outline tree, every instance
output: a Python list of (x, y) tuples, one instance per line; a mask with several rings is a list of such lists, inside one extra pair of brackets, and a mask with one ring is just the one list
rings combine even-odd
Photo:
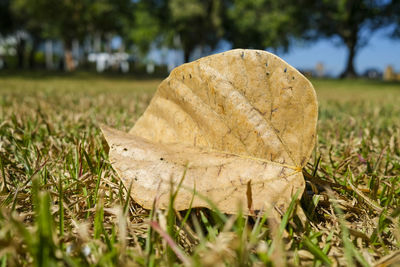
[(84, 14), (87, 0), (80, 1), (76, 0), (67, 1), (61, 0), (15, 0), (12, 7), (13, 12), (18, 20), (19, 27), (28, 32), (31, 36), (33, 40), (33, 51), (41, 35), (45, 30), (48, 37), (57, 37), (63, 40), (65, 48), (65, 60), (68, 70), (72, 69), (70, 47), (71, 49), (72, 39), (76, 36), (82, 36), (85, 32), (87, 14)]
[(134, 3), (130, 0), (100, 0), (96, 1), (90, 1), (88, 5), (87, 24), (87, 33), (93, 34), (94, 33), (98, 33), (102, 35), (113, 34), (124, 34), (126, 28), (129, 23), (133, 18), (132, 12), (134, 7)]
[(55, 30), (57, 36), (63, 40), (65, 53), (65, 62), (67, 70), (73, 70), (74, 68), (72, 57), (72, 43), (74, 39), (82, 41), (84, 37), (90, 34), (99, 34), (103, 36), (110, 34), (116, 34), (122, 31), (131, 13), (132, 3), (130, 0), (100, 0), (96, 1), (88, 0), (41, 0), (44, 1), (55, 1), (54, 6), (57, 12), (54, 12)]
[(390, 4), (387, 6), (387, 10), (386, 13), (390, 15), (386, 17), (386, 25), (390, 26), (394, 26), (390, 37), (397, 39), (399, 39), (400, 37), (400, 0), (392, 0)]
[(140, 1), (136, 2), (134, 8), (132, 9), (133, 13), (133, 19), (132, 23), (126, 25), (127, 27), (126, 31), (128, 38), (138, 49), (141, 54), (145, 54), (149, 51), (151, 44), (156, 44), (160, 45), (164, 44), (166, 26), (162, 24), (166, 19), (167, 1), (147, 0), (149, 1)]
[(21, 30), (18, 19), (15, 15), (12, 9), (12, 4), (15, 3), (10, 0), (0, 0), (0, 35), (3, 37), (13, 34), (15, 35), (17, 41), (16, 45), (17, 59), (17, 63), (19, 68), (23, 68), (25, 56), (26, 40), (25, 36), (17, 31)]
[(191, 54), (196, 47), (207, 47), (214, 48), (223, 35), (223, 27), (222, 14), (223, 10), (222, 1), (218, 0), (170, 0), (168, 7), (169, 8), (170, 22), (170, 30), (179, 37), (184, 55), (184, 61), (188, 62)]
[(134, 43), (143, 51), (147, 51), (152, 44), (164, 45), (171, 47), (182, 49), (184, 53), (184, 61), (188, 62), (193, 51), (198, 47), (203, 48), (205, 47), (214, 48), (223, 35), (223, 23), (222, 19), (223, 9), (223, 1), (219, 0), (145, 0), (137, 1), (134, 15), (135, 19), (133, 29), (130, 36)]
[[(48, 15), (46, 9), (39, 9), (40, 5), (40, 0), (28, 1), (30, 0), (14, 0), (11, 5), (12, 12), (15, 22), (18, 26), (17, 30), (26, 31), (29, 35), (32, 41), (32, 45), (30, 51), (28, 60), (28, 64), (31, 69), (35, 67), (35, 54), (38, 48), (40, 43), (43, 39), (44, 32), (46, 31), (50, 22), (46, 22), (43, 17)], [(19, 59), (19, 66), (21, 63), (21, 59)], [(22, 48), (25, 49), (25, 47)]]
[(295, 1), (291, 0), (285, 1), (261, 0), (230, 0), (227, 5), (227, 11), (225, 23), (226, 33), (225, 38), (232, 43), (233, 47), (242, 48), (264, 49), (268, 48), (281, 49), (287, 50), (292, 42), (295, 38), (306, 38), (307, 31), (309, 27), (307, 17), (305, 5), (306, 0)]
[(82, 41), (87, 35), (95, 33), (105, 34), (108, 33), (116, 33), (121, 30), (124, 26), (125, 21), (131, 12), (130, 10), (132, 2), (129, 0), (100, 0), (96, 1), (88, 0), (14, 0), (13, 7), (14, 12), (20, 20), (19, 25), (30, 33), (34, 41), (44, 34), (47, 37), (58, 38), (62, 40), (64, 45), (64, 58), (66, 69), (70, 71), (74, 69), (72, 54), (72, 44), (73, 40), (77, 40)]
[(56, 36), (62, 40), (64, 45), (64, 61), (66, 71), (71, 71), (75, 69), (74, 61), (72, 55), (72, 43), (74, 39), (81, 40), (88, 34), (90, 24), (90, 8), (91, 0), (42, 0), (45, 5), (41, 8), (46, 8), (52, 13), (46, 18), (53, 22), (53, 26), (51, 28), (52, 35)]
[(347, 48), (348, 52), (346, 66), (340, 77), (356, 77), (357, 75), (354, 65), (354, 60), (357, 54), (362, 47), (366, 46), (371, 35), (389, 20), (392, 21), (389, 17), (388, 8), (392, 3), (392, 1), (355, 0), (325, 0), (323, 1), (315, 0), (313, 4), (313, 13), (310, 17), (313, 23), (316, 38), (327, 37), (338, 37), (341, 44)]
[(10, 0), (0, 0), (0, 35), (4, 36), (9, 34), (9, 33), (13, 31), (14, 27), (14, 21), (11, 10), (10, 6), (11, 2)]

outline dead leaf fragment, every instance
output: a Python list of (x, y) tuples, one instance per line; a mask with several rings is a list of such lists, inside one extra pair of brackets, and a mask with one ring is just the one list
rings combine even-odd
[(161, 208), (167, 208), (170, 195), (171, 181), (174, 186), (174, 191), (179, 183), (186, 168), (186, 175), (177, 196), (175, 207), (178, 210), (188, 209), (194, 192), (198, 194), (194, 199), (192, 207), (210, 207), (209, 203), (200, 196), (204, 196), (211, 200), (221, 211), (228, 213), (236, 213), (239, 204), (242, 204), (242, 209), (247, 211), (247, 197), (248, 185), (251, 184), (252, 198), (252, 204), (255, 210), (270, 210), (274, 205), (284, 210), (291, 201), (287, 201), (296, 190), (304, 186), (303, 178), (300, 171), (289, 166), (260, 159), (254, 159), (224, 152), (220, 152), (177, 144), (172, 145), (156, 144), (140, 137), (124, 133), (107, 127), (103, 127), (103, 133), (110, 146), (110, 161), (126, 185), (132, 182), (131, 195), (144, 208), (151, 209), (156, 194)]
[(110, 161), (127, 187), (132, 183), (132, 197), (145, 208), (151, 208), (155, 197), (159, 196), (158, 204), (162, 207), (167, 207), (172, 182), (176, 188), (186, 168), (186, 175), (175, 202), (175, 208), (179, 210), (188, 209), (194, 192), (198, 192), (193, 201), (193, 207), (211, 207), (203, 197), (209, 199), (222, 211), (228, 213), (236, 213), (240, 204), (243, 212), (249, 214), (253, 211), (275, 209), (285, 211), (296, 191), (304, 189), (304, 180), (301, 170), (309, 158), (315, 142), (317, 115), (317, 102), (315, 92), (310, 82), (295, 69), (276, 56), (264, 51), (238, 49), (200, 59), (176, 68), (160, 85), (148, 108), (128, 134), (105, 127), (101, 128), (110, 147)]

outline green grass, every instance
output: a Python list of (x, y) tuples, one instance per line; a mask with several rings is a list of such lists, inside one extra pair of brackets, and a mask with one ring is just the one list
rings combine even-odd
[[(399, 260), (400, 236), (400, 84), (360, 80), (353, 81), (313, 80), (319, 98), (320, 108), (317, 146), (305, 170), (307, 188), (300, 203), (292, 202), (280, 225), (273, 224), (264, 217), (227, 216), (217, 210), (195, 209), (185, 212), (144, 210), (128, 197), (129, 188), (124, 187), (112, 169), (107, 156), (108, 149), (97, 124), (102, 123), (127, 131), (146, 108), (160, 80), (133, 79), (122, 77), (105, 77), (87, 74), (79, 75), (1, 75), (0, 81), (0, 266), (125, 266), (140, 265), (153, 266), (164, 265), (231, 266), (266, 265), (270, 266), (295, 265), (313, 265), (372, 266), (376, 263), (389, 263)], [(308, 218), (304, 224), (295, 214), (300, 205)]]

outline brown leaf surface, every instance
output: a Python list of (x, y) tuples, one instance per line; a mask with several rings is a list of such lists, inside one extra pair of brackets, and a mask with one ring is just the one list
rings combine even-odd
[[(299, 189), (304, 190), (304, 181), (301, 170), (309, 158), (315, 142), (317, 115), (317, 102), (315, 92), (310, 82), (295, 69), (276, 56), (264, 51), (238, 49), (200, 59), (176, 68), (160, 85), (148, 108), (128, 134), (104, 127), (103, 132), (110, 146), (110, 160), (127, 187), (132, 183), (132, 197), (145, 208), (150, 208), (155, 197), (159, 197), (158, 203), (162, 208), (168, 205), (171, 180), (176, 185), (181, 179), (187, 165), (187, 172), (174, 207), (179, 210), (187, 209), (193, 194), (193, 190), (213, 201), (220, 210), (227, 213), (236, 213), (240, 202), (245, 213), (251, 213), (251, 210), (266, 210), (273, 207), (285, 210), (293, 194)], [(209, 204), (196, 195), (192, 207), (209, 207)]]

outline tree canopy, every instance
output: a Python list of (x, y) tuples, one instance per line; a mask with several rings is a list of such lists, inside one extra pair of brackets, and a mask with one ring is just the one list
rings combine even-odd
[(392, 14), (390, 15), (386, 22), (386, 23), (393, 26), (393, 31), (391, 36), (398, 39), (399, 37), (400, 39), (400, 0), (393, 0), (388, 7), (388, 13)]
[(134, 13), (135, 20), (130, 35), (135, 44), (139, 47), (141, 51), (146, 51), (152, 43), (156, 43), (183, 50), (185, 62), (189, 61), (190, 56), (194, 50), (199, 47), (201, 48), (208, 47), (213, 48), (223, 36), (223, 1), (219, 0), (154, 0), (152, 1), (137, 1)]
[(0, 0), (0, 35), (6, 35), (8, 34), (14, 30), (15, 25), (13, 17), (10, 6), (11, 2), (10, 0)]
[(223, 35), (222, 11), (223, 11), (222, 1), (218, 0), (170, 0), (168, 7), (170, 16), (170, 28), (173, 29), (176, 34), (180, 39), (181, 47), (184, 53), (185, 62), (189, 61), (190, 55), (195, 48), (208, 46), (214, 48)]
[(296, 1), (289, 0), (285, 2), (269, 0), (232, 0), (228, 5), (225, 26), (227, 30), (226, 35), (226, 39), (232, 43), (233, 47), (265, 49), (268, 48), (279, 48), (288, 49), (293, 38), (305, 37), (307, 32), (309, 20), (304, 19), (306, 14), (307, 10), (303, 8), (304, 0)]

